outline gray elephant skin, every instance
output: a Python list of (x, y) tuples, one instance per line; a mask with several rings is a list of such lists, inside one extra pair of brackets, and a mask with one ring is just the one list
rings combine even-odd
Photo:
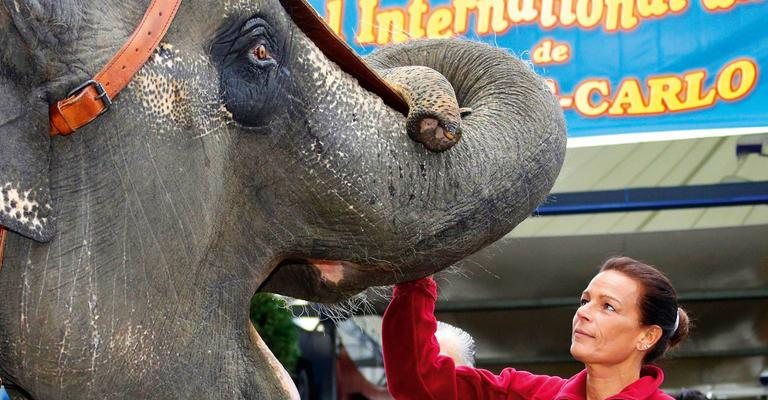
[(248, 318), (249, 299), (258, 289), (321, 302), (338, 302), (367, 288), (415, 279), (445, 268), (506, 234), (544, 199), (561, 167), (565, 146), (564, 117), (553, 95), (525, 63), (491, 46), (456, 40), (424, 40), (382, 49), (366, 59), (374, 69), (419, 65), (438, 71), (453, 85), (459, 106), (473, 109), (461, 120), (462, 140), (448, 151), (433, 152), (408, 137), (405, 118), (325, 55), (301, 30), (278, 0), (184, 1), (161, 45), (105, 114), (71, 136), (48, 137), (48, 106), (97, 72), (126, 40), (144, 13), (146, 2), (87, 0), (34, 1), (4, 0), (0, 6), (0, 224), (10, 229), (0, 280), (0, 376), (34, 399), (233, 399), (283, 399), (297, 396), (287, 376), (253, 329)]

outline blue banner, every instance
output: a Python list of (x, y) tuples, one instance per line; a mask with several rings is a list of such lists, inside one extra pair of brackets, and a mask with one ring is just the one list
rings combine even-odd
[(531, 62), (535, 70), (548, 79), (565, 112), (570, 138), (655, 132), (658, 140), (682, 138), (691, 132), (745, 133), (768, 132), (768, 84), (762, 75), (763, 68), (768, 67), (768, 5), (765, 0), (310, 0), (312, 4), (336, 32), (361, 54), (366, 54), (377, 47), (414, 38), (463, 36), (504, 48)]

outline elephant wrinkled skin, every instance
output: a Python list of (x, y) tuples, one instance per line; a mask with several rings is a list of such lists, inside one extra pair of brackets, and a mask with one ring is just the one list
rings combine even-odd
[(0, 222), (10, 230), (0, 281), (0, 375), (37, 399), (182, 398), (238, 398), (279, 399), (295, 397), (295, 389), (248, 322), (248, 300), (257, 289), (323, 302), (340, 301), (368, 287), (419, 278), (452, 264), (504, 235), (531, 213), (551, 188), (563, 160), (566, 131), (561, 110), (543, 81), (518, 59), (490, 46), (458, 40), (424, 40), (380, 50), (366, 59), (375, 70), (419, 65), (438, 72), (454, 87), (456, 106), (473, 110), (461, 120), (461, 140), (432, 152), (408, 137), (405, 118), (336, 65), (299, 29), (277, 0), (185, 0), (160, 47), (101, 118), (70, 136), (48, 138), (48, 106), (100, 69), (130, 34), (145, 11), (146, 2), (66, 0), (50, 1), (3, 0), (0, 4)]

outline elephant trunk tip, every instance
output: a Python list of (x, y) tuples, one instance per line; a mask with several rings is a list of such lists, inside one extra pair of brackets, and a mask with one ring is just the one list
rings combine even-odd
[(429, 150), (435, 152), (441, 152), (449, 149), (458, 143), (462, 135), (462, 131), (458, 124), (442, 121), (439, 117), (429, 116), (425, 116), (421, 118), (409, 117), (411, 121), (407, 127), (408, 133), (411, 139), (422, 144)]

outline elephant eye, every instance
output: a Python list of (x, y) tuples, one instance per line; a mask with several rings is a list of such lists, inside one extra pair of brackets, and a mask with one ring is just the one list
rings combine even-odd
[(265, 61), (269, 58), (271, 58), (268, 50), (266, 46), (265, 45), (261, 44), (252, 49), (252, 53), (257, 60), (261, 61)]
[(248, 57), (252, 63), (259, 67), (267, 67), (276, 65), (276, 60), (274, 59), (274, 55), (271, 50), (271, 46), (263, 41), (259, 41), (261, 42), (250, 48)]

